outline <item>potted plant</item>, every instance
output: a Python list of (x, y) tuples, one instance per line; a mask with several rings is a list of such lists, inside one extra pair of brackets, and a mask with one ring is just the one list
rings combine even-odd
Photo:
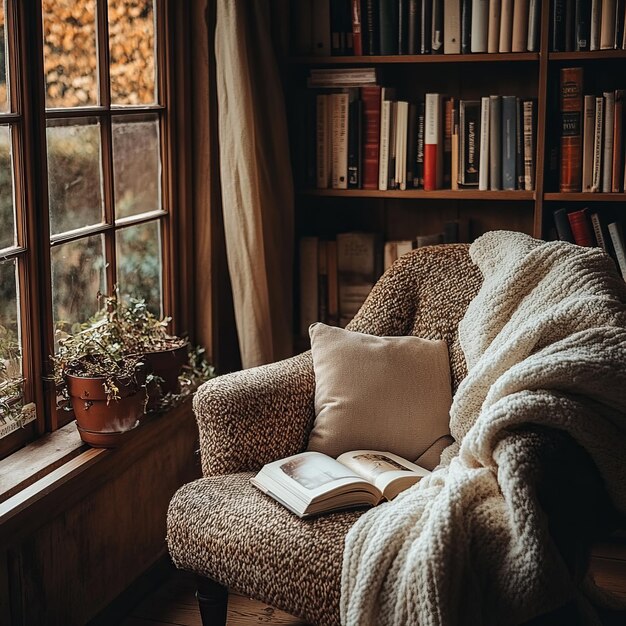
[(53, 358), (55, 369), (55, 381), (64, 388), (73, 408), (81, 438), (94, 447), (115, 447), (121, 442), (125, 434), (137, 426), (140, 418), (144, 415), (147, 398), (146, 389), (146, 368), (141, 354), (125, 354), (118, 343), (112, 339), (112, 328), (104, 321), (92, 321), (79, 332), (60, 339), (58, 351)]

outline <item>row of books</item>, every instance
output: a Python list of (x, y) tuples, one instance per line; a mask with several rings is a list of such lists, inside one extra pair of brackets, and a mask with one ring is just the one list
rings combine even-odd
[(298, 55), (373, 55), (493, 53), (537, 51), (539, 47), (540, 15), (541, 0), (293, 0), (292, 5), (293, 50)]
[(568, 51), (590, 51), (614, 49), (626, 49), (626, 32), (625, 28), (626, 2), (622, 0), (552, 0), (551, 41), (551, 50), (559, 52)]
[(591, 211), (587, 208), (569, 212), (563, 208), (554, 211), (553, 217), (556, 231), (560, 240), (583, 246), (599, 246), (616, 261), (622, 277), (626, 280), (626, 247), (624, 241), (623, 231), (621, 222), (605, 217), (600, 210)]
[(623, 127), (624, 109), (624, 89), (619, 89), (605, 92), (601, 95), (583, 95), (583, 68), (565, 68), (561, 70), (560, 79), (561, 136), (560, 141), (560, 171), (559, 188), (561, 192), (622, 192), (626, 187), (626, 161), (624, 153)]
[(400, 190), (419, 188), (426, 190), (471, 188), (476, 187), (480, 190), (533, 190), (535, 179), (537, 101), (513, 96), (490, 95), (476, 100), (461, 100), (435, 93), (426, 93), (423, 102), (415, 103), (395, 99), (395, 89), (371, 85), (359, 88), (350, 88), (338, 93), (318, 93), (315, 97), (315, 137), (309, 136), (315, 147), (315, 168), (311, 162), (307, 167), (308, 183), (318, 188)]
[(457, 220), (445, 223), (443, 232), (420, 236), (412, 240), (392, 241), (383, 242), (380, 234), (363, 232), (338, 233), (333, 241), (313, 236), (303, 237), (299, 242), (300, 335), (308, 338), (308, 327), (317, 320), (332, 325), (345, 327), (361, 307), (375, 283), (385, 270), (399, 257), (417, 247), (442, 243), (469, 242), (469, 220)]

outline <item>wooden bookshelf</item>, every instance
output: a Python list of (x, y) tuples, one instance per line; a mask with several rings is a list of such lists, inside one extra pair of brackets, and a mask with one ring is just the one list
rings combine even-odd
[(424, 200), (433, 199), (455, 200), (516, 201), (533, 201), (536, 193), (532, 191), (482, 191), (470, 189), (457, 190), (443, 189), (431, 191), (426, 191), (419, 189), (398, 190), (396, 189), (383, 191), (379, 190), (350, 189), (346, 190), (330, 189), (307, 189), (296, 191), (296, 194), (323, 197), (338, 197), (396, 199), (420, 199)]
[(544, 194), (544, 199), (548, 201), (573, 202), (577, 202), (592, 203), (596, 202), (626, 203), (626, 193), (591, 193), (587, 192), (581, 193), (557, 193), (548, 193)]

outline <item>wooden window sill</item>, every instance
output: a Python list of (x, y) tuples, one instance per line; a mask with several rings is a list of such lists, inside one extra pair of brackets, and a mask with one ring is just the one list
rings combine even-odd
[(74, 423), (46, 435), (0, 462), (0, 527), (3, 544), (29, 531), (99, 487), (114, 473), (120, 473), (149, 449), (164, 445), (177, 429), (187, 420), (193, 420), (191, 400), (187, 400), (182, 404), (166, 412), (146, 417), (141, 425), (129, 434), (127, 439), (120, 447), (113, 449), (103, 449), (91, 448), (81, 441)]

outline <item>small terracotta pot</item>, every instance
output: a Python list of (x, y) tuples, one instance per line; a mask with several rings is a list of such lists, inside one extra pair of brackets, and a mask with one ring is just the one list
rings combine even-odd
[[(97, 447), (114, 447), (121, 443), (121, 439), (109, 435), (122, 434), (136, 427), (139, 419), (143, 416), (145, 411), (146, 393), (144, 384), (146, 371), (138, 372), (138, 381), (116, 381), (119, 391), (120, 399), (108, 402), (103, 384), (105, 378), (89, 378), (66, 374), (65, 378), (72, 405), (82, 439), (86, 442)], [(103, 436), (97, 438), (98, 433)]]
[(188, 360), (189, 343), (186, 343), (181, 346), (167, 350), (152, 352), (148, 352), (143, 355), (143, 359), (152, 374), (161, 378), (160, 386), (163, 393), (178, 393), (180, 390), (178, 378), (181, 372), (183, 367)]

